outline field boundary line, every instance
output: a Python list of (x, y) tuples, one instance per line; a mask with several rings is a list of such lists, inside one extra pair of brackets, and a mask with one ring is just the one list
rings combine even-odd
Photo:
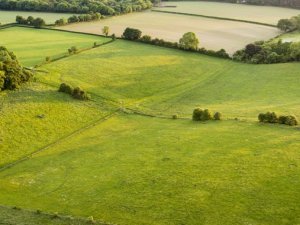
[(237, 22), (241, 22), (253, 24), (267, 26), (275, 28), (277, 28), (277, 26), (272, 24), (265, 23), (252, 21), (247, 20), (243, 20), (231, 18), (223, 17), (211, 16), (199, 14), (186, 13), (180, 12), (175, 12), (160, 10), (153, 9), (150, 11), (155, 12), (166, 13), (170, 14), (174, 14), (190, 16), (194, 16), (206, 18), (219, 20), (223, 20)]
[(83, 132), (84, 131), (101, 123), (109, 119), (119, 112), (120, 112), (120, 109), (118, 109), (113, 112), (106, 115), (96, 120), (91, 123), (72, 132), (63, 136), (52, 142), (28, 154), (13, 162), (7, 164), (0, 167), (0, 172), (1, 172), (14, 166), (22, 162), (30, 159), (35, 155), (48, 149), (62, 142), (63, 141), (76, 135)]

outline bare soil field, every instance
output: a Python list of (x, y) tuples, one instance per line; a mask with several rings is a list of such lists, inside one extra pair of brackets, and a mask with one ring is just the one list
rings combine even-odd
[(296, 15), (300, 14), (300, 10), (294, 9), (277, 7), (265, 6), (256, 6), (237, 4), (224, 3), (212, 2), (197, 2), (193, 1), (191, 2), (186, 1), (182, 2), (165, 2), (162, 6), (177, 6), (175, 7), (157, 7), (153, 9), (158, 10), (173, 12), (187, 13), (200, 15), (222, 17), (244, 20), (252, 21), (256, 22), (267, 23), (276, 25), (279, 19), (285, 18), (289, 18)]
[(204, 47), (208, 49), (217, 50), (224, 48), (228, 52), (232, 54), (237, 50), (242, 48), (248, 43), (260, 40), (267, 40), (280, 34), (279, 30), (271, 27), (245, 23), (241, 22), (225, 21), (184, 15), (168, 14), (156, 12), (143, 12), (110, 18), (105, 20), (94, 22), (73, 24), (62, 27), (59, 27), (59, 29), (97, 34), (101, 34), (103, 26), (110, 26), (110, 33), (114, 33), (118, 36), (121, 36), (126, 27), (139, 28), (144, 34), (170, 41), (178, 41), (184, 33), (190, 31), (195, 32), (200, 40), (200, 47)]

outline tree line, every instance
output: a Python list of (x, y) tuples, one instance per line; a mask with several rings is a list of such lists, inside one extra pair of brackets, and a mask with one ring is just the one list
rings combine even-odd
[(30, 80), (33, 76), (33, 74), (28, 70), (23, 67), (22, 67), (14, 53), (9, 51), (4, 47), (0, 45), (0, 91), (3, 90), (13, 90), (19, 88), (21, 84), (26, 82)]
[(123, 0), (125, 1), (112, 0), (108, 1), (104, 0), (61, 0), (63, 1), (55, 0), (21, 0), (0, 0), (0, 9), (7, 10), (35, 11), (52, 12), (80, 13), (98, 12), (104, 15), (115, 15), (127, 13), (144, 10), (152, 7), (152, 4), (150, 0)]

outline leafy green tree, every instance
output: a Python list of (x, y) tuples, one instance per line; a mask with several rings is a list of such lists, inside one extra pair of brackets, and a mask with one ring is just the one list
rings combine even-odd
[(102, 29), (102, 33), (106, 36), (108, 36), (110, 31), (110, 28), (108, 26), (104, 26)]
[(285, 32), (294, 31), (292, 30), (296, 29), (296, 27), (294, 23), (293, 24), (292, 20), (288, 19), (282, 19), (278, 21), (277, 27), (281, 30)]
[(187, 50), (196, 50), (198, 49), (199, 41), (195, 34), (196, 33), (190, 32), (186, 33), (185, 33), (181, 39), (179, 41), (179, 46), (184, 49)]
[(132, 40), (137, 40), (141, 38), (142, 32), (140, 30), (132, 28), (126, 28), (124, 32), (123, 31), (123, 36), (125, 39)]

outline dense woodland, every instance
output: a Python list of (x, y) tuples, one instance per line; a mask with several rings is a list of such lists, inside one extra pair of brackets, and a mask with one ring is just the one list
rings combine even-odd
[(126, 0), (124, 1), (116, 0), (64, 0), (60, 1), (56, 0), (52, 1), (48, 0), (0, 0), (0, 9), (7, 10), (13, 10), (34, 11), (57, 12), (83, 13), (94, 12), (98, 12), (104, 15), (115, 15), (125, 13), (129, 13), (135, 11), (140, 11), (144, 9), (150, 8), (153, 4), (148, 0)]

